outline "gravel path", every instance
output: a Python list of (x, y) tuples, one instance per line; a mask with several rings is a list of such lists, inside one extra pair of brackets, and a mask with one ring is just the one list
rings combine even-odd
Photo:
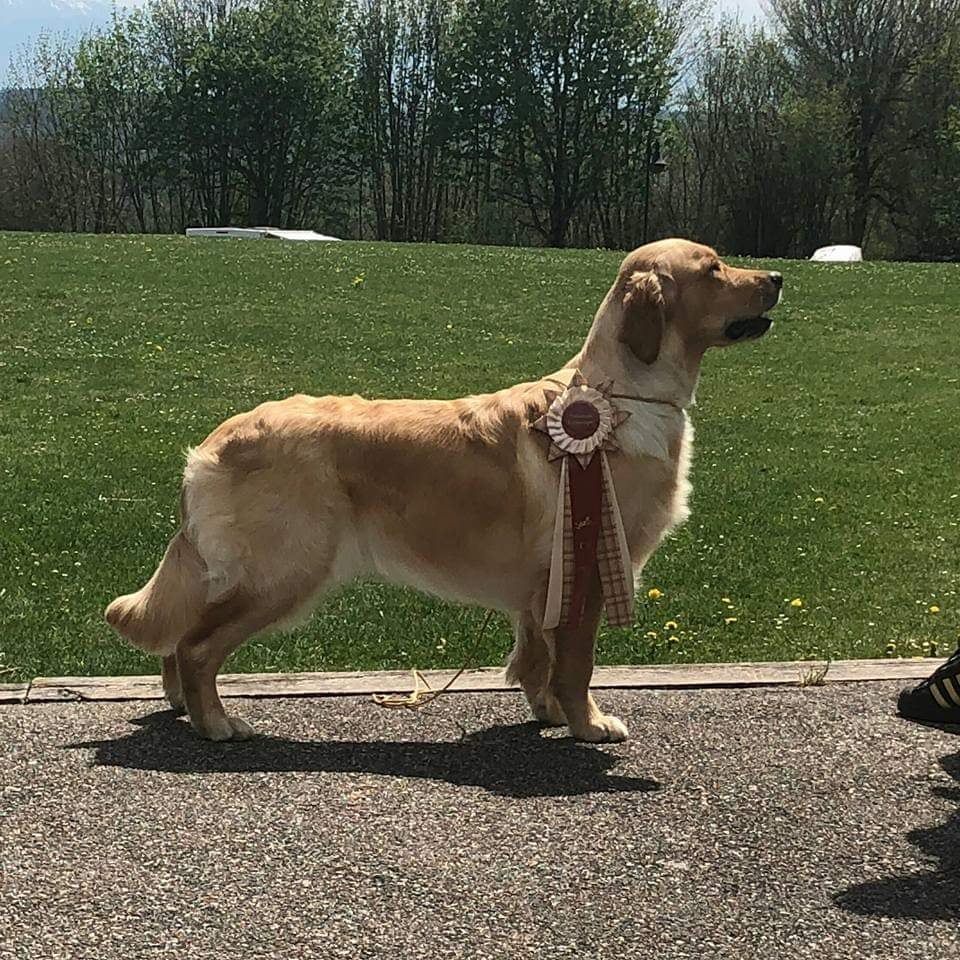
[(382, 710), (359, 698), (242, 701), (232, 706), (264, 735), (250, 743), (214, 745), (196, 739), (183, 721), (146, 703), (25, 705), (0, 707), (0, 809), (4, 871), (0, 908), (0, 957), (35, 960), (431, 957), (765, 958), (913, 960), (960, 957), (960, 742), (951, 732), (898, 721), (891, 712), (896, 685), (877, 683), (826, 688), (602, 693), (599, 700), (628, 723), (635, 740), (602, 748), (579, 745), (526, 723), (517, 694), (452, 695), (426, 716)]

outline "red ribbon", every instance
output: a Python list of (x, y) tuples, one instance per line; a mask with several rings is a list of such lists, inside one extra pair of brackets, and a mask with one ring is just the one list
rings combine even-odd
[(573, 455), (568, 458), (568, 470), (574, 555), (574, 575), (566, 626), (579, 627), (584, 614), (590, 578), (597, 566), (597, 548), (602, 519), (602, 503), (603, 481), (601, 458), (599, 452), (591, 457), (585, 469)]

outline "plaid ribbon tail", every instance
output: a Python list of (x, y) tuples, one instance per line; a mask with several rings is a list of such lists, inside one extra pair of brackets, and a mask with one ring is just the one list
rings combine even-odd
[[(597, 453), (602, 474), (602, 491), (599, 536), (596, 543), (595, 561), (600, 577), (608, 625), (627, 626), (632, 625), (634, 610), (634, 590), (632, 564), (608, 459), (603, 451)], [(579, 620), (578, 611), (572, 608), (576, 592), (576, 553), (571, 502), (569, 457), (562, 457), (547, 597), (543, 625), (543, 629), (554, 629), (561, 625), (575, 625)]]
[(633, 623), (634, 601), (634, 589), (632, 563), (617, 499), (611, 470), (605, 453), (600, 451), (603, 476), (602, 523), (597, 552), (598, 565), (605, 603), (608, 624), (612, 626), (629, 626)]
[(602, 521), (604, 482), (600, 457), (594, 454), (584, 466), (577, 457), (569, 457), (568, 483), (571, 509), (571, 521), (573, 529), (573, 578), (563, 620), (568, 627), (576, 628), (581, 625), (585, 613), (591, 579), (597, 569), (598, 551)]

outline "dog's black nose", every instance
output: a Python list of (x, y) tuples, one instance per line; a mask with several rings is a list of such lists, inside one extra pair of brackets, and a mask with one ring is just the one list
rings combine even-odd
[(782, 289), (783, 285), (783, 277), (781, 273), (777, 272), (769, 272), (769, 278), (777, 289)]

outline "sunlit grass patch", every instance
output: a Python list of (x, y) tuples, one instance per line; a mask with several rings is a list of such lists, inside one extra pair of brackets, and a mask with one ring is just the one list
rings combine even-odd
[[(577, 350), (620, 259), (618, 253), (377, 244), (296, 245), (169, 238), (106, 238), (6, 234), (0, 238), (0, 667), (0, 681), (46, 674), (153, 672), (156, 664), (115, 641), (100, 618), (109, 599), (145, 582), (174, 527), (183, 450), (232, 413), (293, 392), (442, 397), (493, 389), (553, 370)], [(653, 556), (640, 591), (634, 628), (602, 632), (599, 657), (606, 663), (865, 657), (951, 650), (958, 634), (958, 359), (954, 345), (960, 317), (960, 271), (950, 265), (779, 263), (786, 280), (785, 300), (767, 339), (707, 357), (699, 392), (692, 520)], [(256, 639), (238, 652), (227, 669), (272, 670), (456, 666), (470, 649), (483, 615), (383, 585), (359, 585), (327, 601), (309, 624), (290, 634)], [(477, 659), (498, 663), (510, 645), (509, 629), (503, 620), (489, 630)]]

